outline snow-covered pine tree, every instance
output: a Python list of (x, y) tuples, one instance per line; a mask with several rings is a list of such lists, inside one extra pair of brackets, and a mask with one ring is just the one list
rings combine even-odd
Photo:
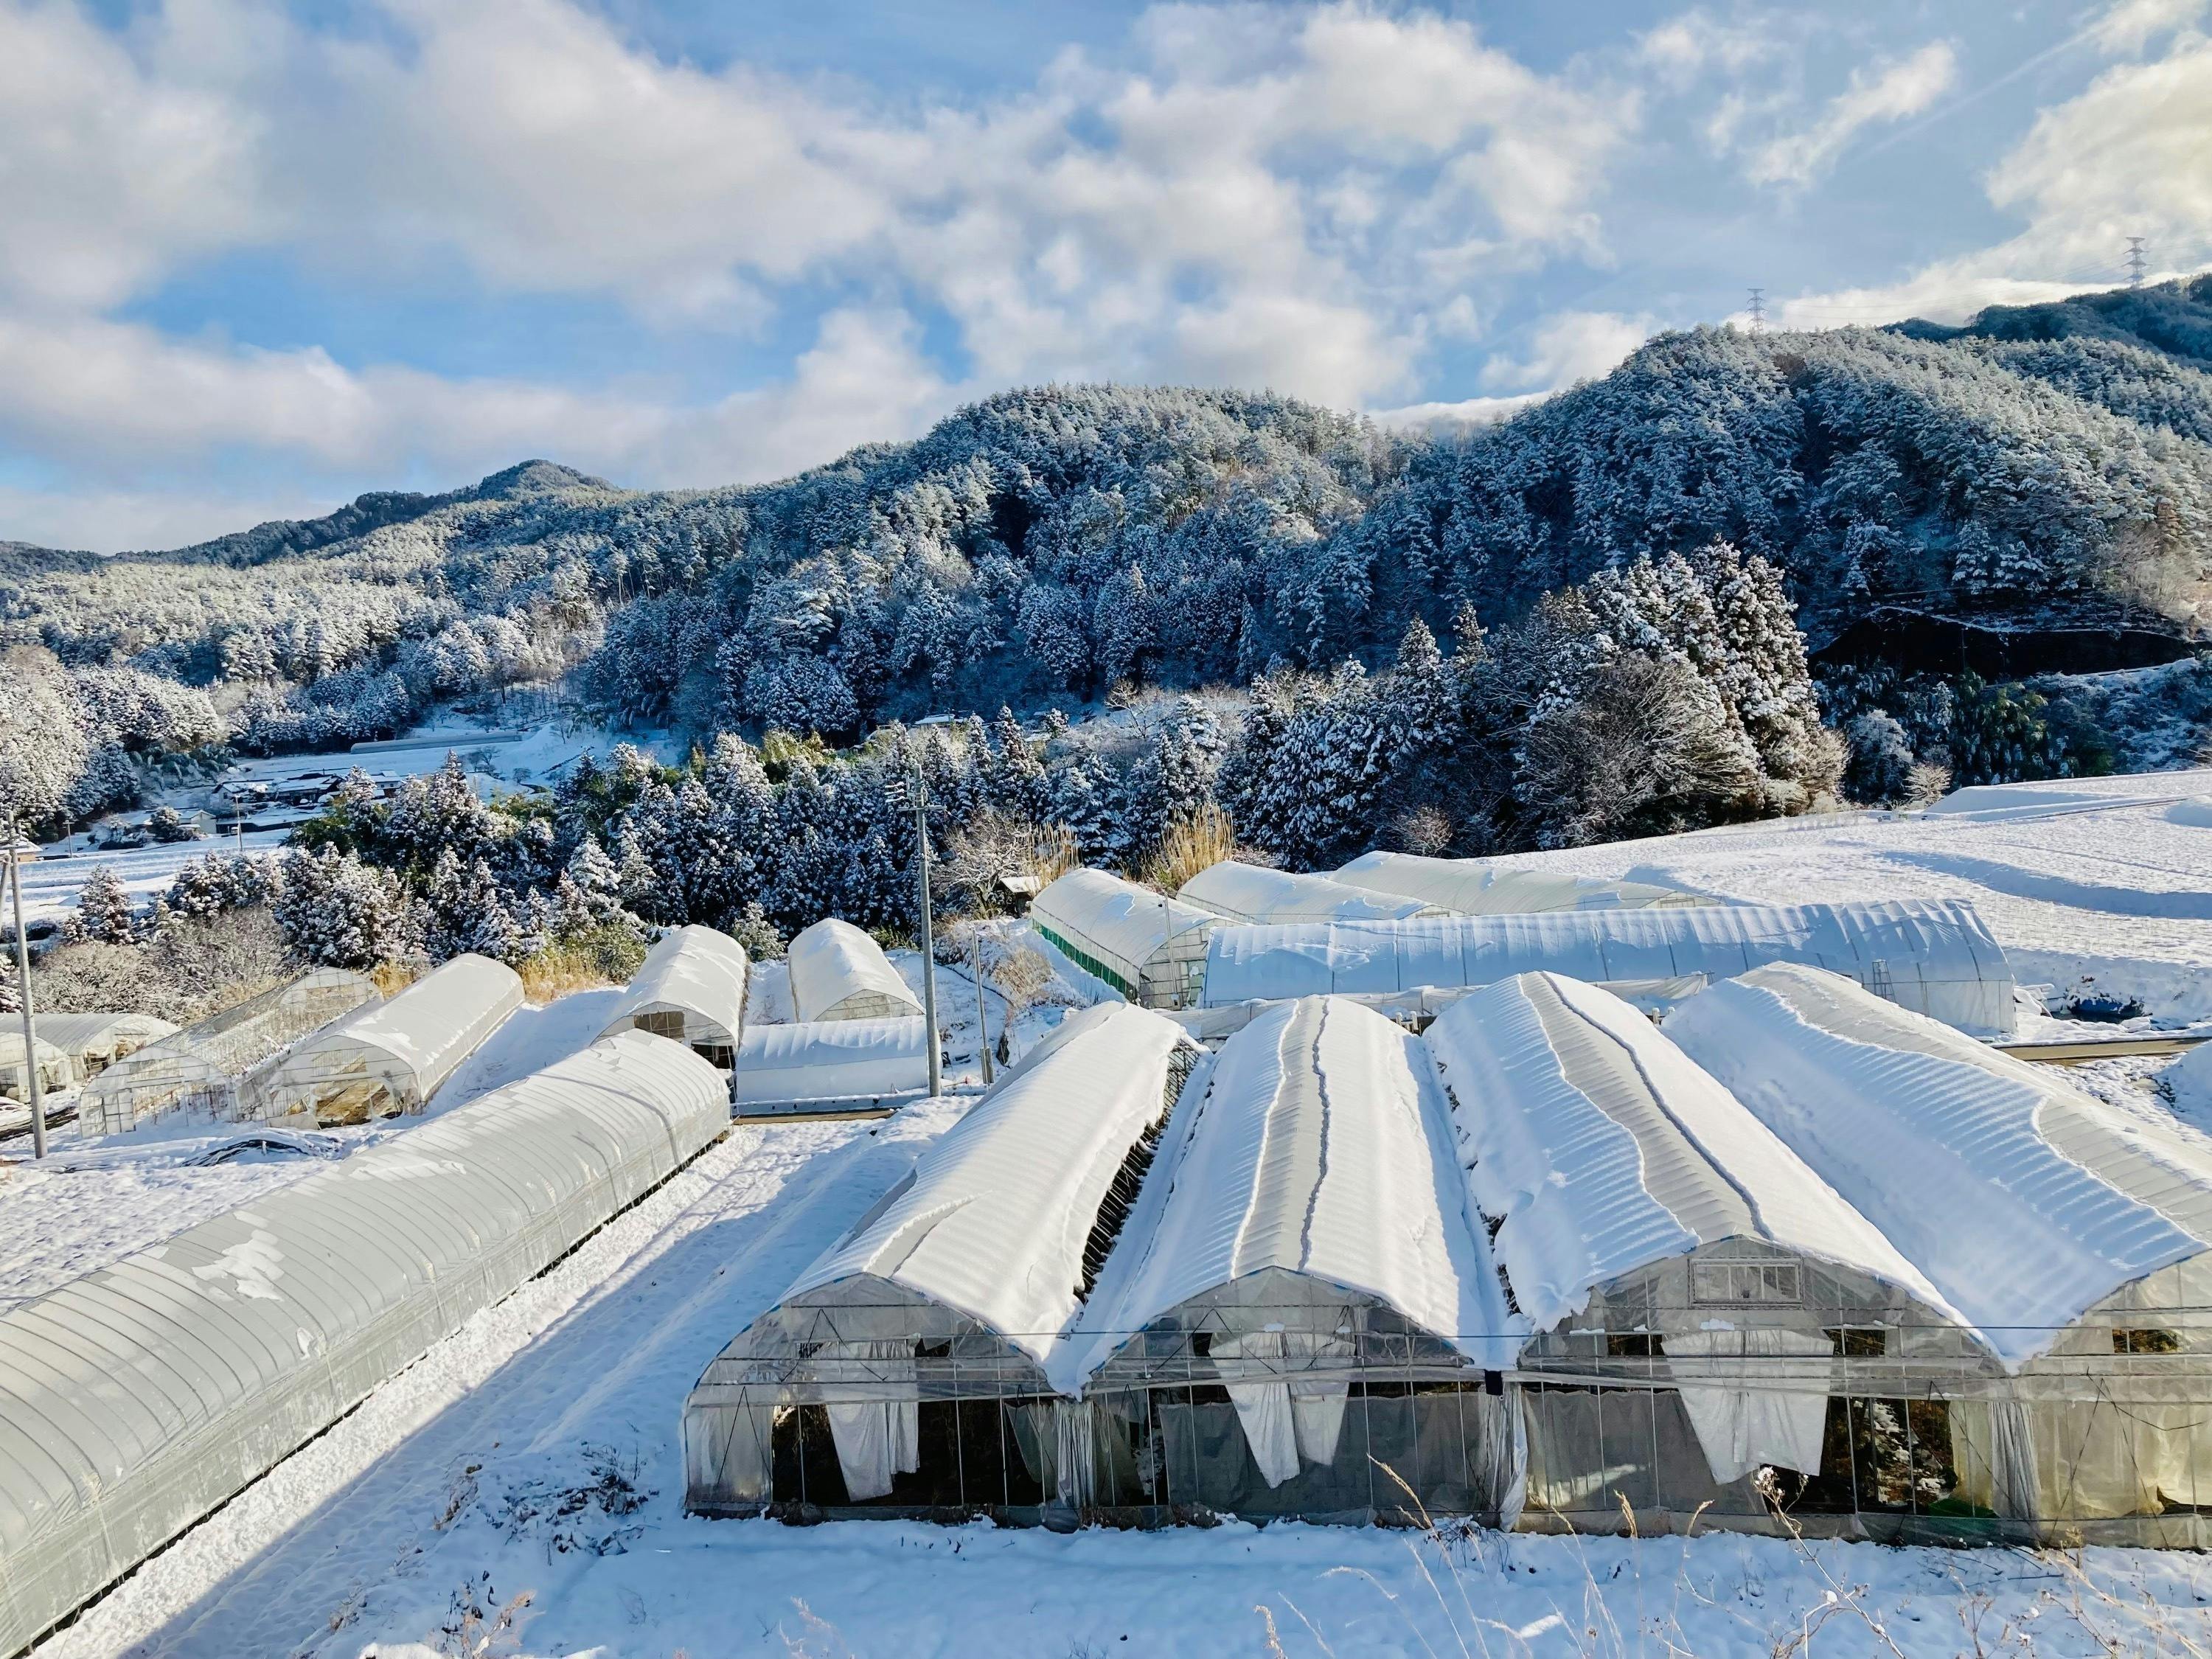
[(418, 947), (420, 929), (407, 893), (394, 872), (366, 866), (356, 855), (326, 847), (313, 854), (295, 850), (285, 855), (283, 889), (273, 908), (289, 946), (303, 959), (316, 963), (366, 971), (386, 962), (405, 958)]
[(133, 906), (118, 875), (111, 866), (95, 866), (80, 890), (76, 909), (67, 929), (71, 939), (118, 945), (132, 943), (137, 935)]

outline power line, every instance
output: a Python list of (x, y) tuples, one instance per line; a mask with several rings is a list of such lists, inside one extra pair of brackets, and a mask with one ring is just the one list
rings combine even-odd
[(2144, 238), (2138, 234), (2127, 237), (2128, 249), (2125, 263), (2129, 274), (2129, 286), (2132, 289), (2138, 289), (2142, 286), (2145, 272)]

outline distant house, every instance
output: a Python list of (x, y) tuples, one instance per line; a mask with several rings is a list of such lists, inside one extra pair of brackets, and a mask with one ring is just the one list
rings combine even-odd
[(42, 848), (39, 844), (20, 836), (14, 842), (9, 854), (17, 862), (27, 864), (39, 861), (42, 855)]

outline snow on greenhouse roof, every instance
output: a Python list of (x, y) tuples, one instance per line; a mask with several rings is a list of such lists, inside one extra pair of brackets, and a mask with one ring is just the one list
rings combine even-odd
[(487, 957), (469, 953), (455, 957), (385, 1002), (365, 1004), (293, 1048), (263, 1087), (269, 1099), (282, 1103), (343, 1069), (363, 1064), (387, 1081), (404, 1106), (417, 1107), (523, 1003), (522, 982), (511, 969)]
[(889, 1280), (976, 1319), (1041, 1364), (1076, 1310), (1086, 1245), (1103, 1199), (1133, 1146), (1169, 1108), (1170, 1057), (1186, 1040), (1172, 1021), (1126, 1004), (1103, 1004), (1071, 1015), (919, 1160), (909, 1186), (802, 1274), (783, 1301), (860, 1274)]
[(1357, 919), (1391, 919), (1417, 915), (1430, 908), (1419, 900), (1370, 891), (1322, 876), (1273, 870), (1231, 860), (1221, 861), (1198, 873), (1181, 887), (1180, 898), (1234, 920), (1267, 923)]
[(1270, 1011), (1231, 1038), (1217, 1056), (1201, 1097), (1186, 1103), (1146, 1185), (1145, 1196), (1081, 1321), (1054, 1384), (1065, 1388), (1097, 1370), (1129, 1336), (1185, 1302), (1264, 1269), (1281, 1269), (1374, 1297), (1492, 1370), (1510, 1367), (1523, 1322), (1508, 1313), (1488, 1249), (1469, 1221), (1442, 1093), (1418, 1040), (1377, 1013), (1342, 999), (1310, 998)]
[(720, 1074), (684, 1048), (640, 1033), (608, 1040), (422, 1126), (0, 1315), (0, 1651), (14, 1652), (311, 1438), (477, 1312), (511, 1292), (705, 1146), (727, 1127)]
[(1488, 860), (1439, 858), (1376, 850), (1356, 858), (1333, 873), (1334, 881), (1376, 893), (1409, 897), (1437, 908), (1462, 915), (1524, 914), (1585, 908), (1627, 908), (1661, 905), (1703, 904), (1711, 901), (1673, 888), (1632, 881), (1610, 880), (1500, 866)]
[(1978, 1036), (2010, 1035), (2014, 1017), (2012, 979), (2003, 957), (1970, 904), (1954, 901), (1870, 901), (1836, 905), (1673, 907), (1490, 916), (1431, 916), (1394, 921), (1223, 927), (1210, 939), (1204, 994), (1206, 1006), (1332, 993), (1364, 994), (1491, 983), (1528, 971), (1554, 971), (1593, 982), (1652, 980), (1701, 973), (1717, 981), (1776, 960), (1802, 962), (1845, 973), (1897, 1000)]
[(1079, 868), (1068, 871), (1045, 887), (1033, 902), (1029, 915), (1058, 943), (1064, 940), (1117, 975), (1125, 992), (1134, 993), (1142, 987), (1145, 969), (1169, 942), (1185, 934), (1217, 927), (1222, 919), (1211, 910), (1176, 899), (1100, 870)]
[(1471, 1192), (1482, 1213), (1503, 1220), (1492, 1243), (1523, 1310), (1540, 1330), (1583, 1310), (1593, 1288), (1621, 1274), (1724, 1238), (1754, 1237), (1867, 1273), (1948, 1312), (1935, 1286), (1770, 1130), (1628, 1003), (1595, 987), (1553, 975), (1527, 974), (1483, 989), (1449, 1007), (1427, 1030), (1426, 1042), (1449, 1092), (1455, 1133)]
[(827, 918), (803, 930), (791, 942), (787, 957), (792, 997), (799, 1019), (805, 1023), (837, 1018), (872, 1018), (922, 1012), (920, 1002), (872, 937), (842, 919)]
[(176, 1032), (179, 1028), (173, 1023), (149, 1014), (99, 1012), (40, 1013), (36, 1016), (35, 1025), (40, 1041), (51, 1042), (78, 1059), (88, 1055), (112, 1055), (122, 1045), (139, 1046)]
[(687, 925), (672, 930), (655, 943), (614, 1008), (602, 1035), (629, 1028), (639, 1015), (663, 1010), (677, 1011), (695, 1017), (725, 1033), (733, 1042), (741, 1028), (749, 964), (745, 951), (734, 939), (715, 928)]
[(737, 1103), (756, 1105), (872, 1099), (920, 1091), (927, 1083), (927, 1023), (920, 1014), (884, 1018), (825, 1020), (750, 1024), (743, 1030), (737, 1046), (732, 1073), (732, 1098)]
[(1773, 964), (1701, 994), (1668, 1018), (1666, 1030), (1899, 1247), (2010, 1364), (2044, 1352), (2060, 1332), (2112, 1292), (2212, 1243), (2212, 1160), (2178, 1134), (2126, 1118), (2055, 1077), (1875, 997), (1843, 978), (1795, 964)]

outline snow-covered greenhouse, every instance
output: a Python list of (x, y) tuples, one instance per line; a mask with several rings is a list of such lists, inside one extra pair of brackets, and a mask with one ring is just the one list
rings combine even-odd
[(618, 1001), (602, 1036), (635, 1028), (684, 1043), (722, 1069), (732, 1068), (742, 1027), (750, 966), (744, 949), (726, 933), (701, 925), (672, 928), (654, 944)]
[(871, 1110), (924, 1092), (928, 1081), (928, 1030), (923, 1017), (910, 1017), (749, 1024), (744, 1029), (736, 1052), (732, 1077), (732, 1100), (741, 1115)]
[[(18, 1103), (28, 1098), (28, 1069), (24, 1063), (25, 1042), (18, 1014), (5, 1017), (12, 1029), (0, 1029), (0, 1096)], [(71, 1088), (78, 1079), (70, 1053), (48, 1039), (43, 1019), (38, 1021), (34, 1048), (41, 1092), (52, 1092)]]
[(1713, 901), (1677, 889), (1626, 880), (1611, 880), (1504, 866), (1490, 860), (1440, 858), (1376, 850), (1359, 856), (1331, 874), (1335, 882), (1376, 894), (1413, 899), (1433, 909), (1463, 915), (1530, 914), (1561, 910), (1707, 904)]
[(1037, 1518), (1064, 1494), (1079, 1500), (1089, 1452), (1068, 1452), (1079, 1408), (1054, 1396), (1042, 1367), (1109, 1248), (1195, 1051), (1166, 1018), (1114, 1003), (1070, 1015), (999, 1081), (850, 1231), (710, 1363), (684, 1409), (687, 1507), (707, 1513), (951, 1515), (989, 1510)]
[(173, 1035), (180, 1029), (174, 1024), (150, 1014), (103, 1012), (39, 1013), (35, 1021), (38, 1038), (63, 1050), (69, 1057), (79, 1080), (88, 1080), (115, 1062), (155, 1041)]
[(1196, 1005), (1203, 985), (1208, 937), (1224, 920), (1214, 913), (1097, 869), (1079, 868), (1066, 872), (1044, 888), (1031, 904), (1028, 918), (1042, 936), (1075, 964), (1132, 1002), (1152, 1008), (1182, 1008)]
[(2002, 1364), (1997, 1379), (1953, 1379), (1915, 1395), (1925, 1461), (1914, 1478), (1942, 1489), (1960, 1514), (1990, 1516), (1989, 1535), (2065, 1541), (2208, 1546), (2212, 1534), (2212, 1158), (2196, 1141), (2147, 1114), (2119, 1112), (2045, 1069), (2026, 1065), (1873, 996), (1845, 979), (1797, 966), (1776, 964), (1705, 992), (1668, 1018), (1666, 1029), (1838, 1192), (1869, 1218), (1975, 1329)]
[(799, 1021), (805, 1023), (834, 1020), (872, 1020), (915, 1016), (922, 1012), (921, 1002), (873, 939), (860, 928), (840, 919), (830, 917), (801, 931), (791, 942), (787, 958), (792, 1000)]
[(383, 1004), (363, 1006), (295, 1046), (276, 1065), (258, 1073), (240, 1092), (242, 1115), (267, 1121), (304, 1114), (318, 1123), (350, 1123), (421, 1109), (453, 1074), (523, 1003), (522, 982), (512, 969), (489, 957), (465, 953), (452, 958)]
[(1559, 972), (1593, 982), (1633, 982), (1704, 976), (1709, 982), (1731, 978), (1770, 962), (1798, 962), (1848, 975), (1873, 992), (1979, 1037), (2008, 1036), (2014, 1026), (2014, 980), (2002, 952), (1971, 905), (1960, 901), (1898, 900), (1789, 906), (1722, 905), (1569, 911), (1522, 915), (1417, 917), (1402, 921), (1218, 927), (1212, 936), (1203, 983), (1207, 1006), (1328, 994), (1393, 994), (1427, 988), (1481, 986), (1529, 971)]
[(1808, 1533), (1896, 1537), (1950, 1526), (1960, 1489), (1990, 1471), (1942, 1437), (1939, 1399), (2002, 1378), (1998, 1358), (1937, 1287), (1736, 1098), (1627, 1003), (1590, 984), (1532, 973), (1480, 990), (1439, 1015), (1426, 1040), (1449, 1097), (1460, 1162), (1516, 1309), (1534, 1328), (1515, 1371), (1527, 1443), (1525, 1526), (1589, 1530), (1617, 1528), (1626, 1504), (1645, 1532), (1714, 1523), (1752, 1530), (1776, 1528), (1770, 1495)]
[(25, 1646), (314, 1436), (477, 1311), (507, 1294), (657, 1184), (727, 1128), (724, 1079), (711, 1066), (673, 1042), (635, 1032), (613, 1038), (289, 1186), (0, 1315), (0, 1368), (9, 1379), (0, 1420), (0, 1653)]
[(1065, 1395), (1079, 1394), (1097, 1446), (1091, 1483), (1099, 1508), (1134, 1508), (1138, 1520), (1222, 1514), (1411, 1521), (1422, 1514), (1510, 1515), (1514, 1502), (1516, 1436), (1501, 1373), (1510, 1364), (1516, 1331), (1484, 1237), (1469, 1224), (1441, 1090), (1419, 1041), (1372, 1011), (1344, 999), (1310, 999), (1272, 1010), (1226, 1042), (1170, 1124), (1155, 1172), (1048, 1374)]
[(229, 1119), (239, 1116), (250, 1079), (300, 1039), (380, 996), (375, 984), (363, 975), (337, 969), (317, 968), (240, 1005), (145, 1045), (106, 1067), (88, 1085), (80, 1109), (80, 1124), (87, 1135), (123, 1133), (151, 1118), (171, 1112), (203, 1113)]
[(1395, 919), (1433, 912), (1434, 908), (1417, 900), (1363, 890), (1322, 876), (1295, 873), (1225, 860), (1199, 872), (1182, 885), (1179, 898), (1235, 921), (1273, 923), (1364, 919)]

